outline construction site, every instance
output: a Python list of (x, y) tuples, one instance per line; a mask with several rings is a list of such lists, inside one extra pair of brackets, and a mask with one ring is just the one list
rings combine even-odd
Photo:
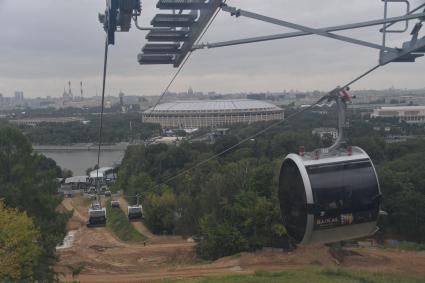
[[(87, 200), (80, 196), (65, 199), (59, 209), (73, 211), (73, 215), (68, 224), (68, 230), (73, 231), (66, 247), (57, 249), (57, 253), (60, 259), (55, 269), (64, 275), (61, 279), (65, 282), (72, 282), (70, 267), (84, 264), (84, 269), (78, 277), (78, 281), (87, 283), (104, 282), (129, 282), (148, 282), (158, 280), (175, 280), (210, 276), (242, 274), (252, 274), (259, 270), (276, 271), (312, 266), (320, 267), (335, 266), (352, 268), (376, 272), (398, 272), (416, 274), (423, 274), (425, 270), (425, 252), (401, 252), (395, 249), (386, 249), (370, 247), (358, 248), (350, 248), (342, 258), (337, 256), (330, 251), (329, 247), (322, 245), (299, 248), (293, 251), (285, 251), (278, 249), (265, 249), (251, 253), (246, 252), (211, 262), (201, 260), (196, 255), (194, 241), (177, 236), (158, 236), (151, 233), (144, 225), (142, 221), (131, 222), (134, 228), (148, 239), (144, 242), (136, 243), (124, 242), (118, 239), (109, 227), (87, 228), (86, 224), (88, 220)], [(127, 203), (124, 198), (119, 198), (120, 208), (127, 214)], [(102, 205), (106, 202), (107, 198), (102, 198)]]

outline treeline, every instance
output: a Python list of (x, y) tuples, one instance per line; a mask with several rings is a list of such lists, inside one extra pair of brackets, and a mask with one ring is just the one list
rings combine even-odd
[[(145, 213), (145, 222), (155, 234), (172, 233), (190, 236), (195, 235), (198, 240), (198, 254), (205, 259), (213, 259), (243, 251), (255, 250), (265, 246), (283, 247), (288, 245), (285, 228), (282, 223), (277, 195), (277, 174), (282, 159), (287, 153), (296, 151), (301, 144), (310, 149), (323, 145), (317, 137), (313, 137), (308, 129), (284, 125), (271, 130), (261, 137), (254, 139), (200, 166), (194, 167), (198, 162), (206, 160), (266, 127), (269, 123), (260, 123), (247, 126), (239, 126), (233, 127), (230, 134), (219, 139), (213, 144), (197, 142), (186, 142), (178, 146), (157, 145), (129, 147), (119, 170), (117, 188), (122, 188), (127, 196), (143, 195), (143, 202)], [(305, 116), (305, 124), (315, 123), (315, 117)], [(193, 169), (180, 175), (187, 168)], [(131, 202), (136, 198), (129, 198)]]
[[(211, 157), (214, 149), (204, 144), (192, 144), (186, 143), (178, 147), (162, 145), (130, 147), (127, 151), (125, 160), (119, 172), (119, 182), (117, 186), (124, 189), (126, 195), (133, 196), (137, 194), (142, 194), (145, 213), (145, 222), (154, 233), (164, 234), (198, 235), (200, 239), (198, 253), (205, 258), (216, 258), (244, 250), (254, 250), (263, 246), (277, 245), (285, 234), (278, 207), (278, 202), (275, 188), (276, 182), (274, 175), (276, 164), (264, 159), (246, 158), (247, 153), (242, 151), (231, 153), (221, 160), (213, 160), (191, 171), (172, 181), (167, 185), (157, 185), (178, 173), (181, 169), (190, 167), (199, 161)], [(135, 201), (134, 197), (129, 199)]]
[(0, 282), (53, 282), (56, 276), (53, 267), (56, 262), (55, 248), (62, 240), (66, 233), (66, 225), (69, 215), (59, 213), (55, 210), (62, 200), (57, 194), (57, 187), (56, 178), (60, 176), (61, 170), (56, 165), (54, 161), (32, 151), (31, 145), (18, 129), (1, 125), (0, 130)]
[[(24, 133), (33, 144), (53, 145), (64, 145), (76, 143), (93, 143), (98, 141), (99, 129), (100, 123), (98, 115), (87, 115), (88, 124), (84, 124), (80, 122), (61, 124), (44, 123), (36, 127), (26, 126), (20, 127)], [(103, 139), (105, 143), (127, 142), (135, 139), (144, 140), (149, 138), (156, 134), (160, 134), (160, 129), (159, 125), (155, 124), (142, 123), (140, 115), (136, 113), (128, 113), (124, 114), (118, 113), (111, 113), (104, 116)]]
[[(285, 229), (282, 224), (277, 196), (277, 180), (281, 162), (286, 153), (297, 152), (300, 145), (306, 146), (306, 151), (329, 145), (311, 134), (312, 128), (320, 126), (331, 126), (335, 124), (334, 115), (325, 116), (313, 113), (307, 113), (294, 123), (288, 123), (274, 128), (263, 135), (243, 144), (219, 157), (194, 167), (199, 162), (210, 158), (269, 125), (268, 123), (232, 127), (231, 134), (218, 140), (213, 145), (197, 142), (191, 143), (187, 142), (178, 146), (156, 145), (131, 147), (127, 151), (119, 171), (119, 181), (116, 188), (124, 189), (126, 195), (132, 196), (142, 193), (147, 225), (156, 233), (173, 233), (185, 235), (196, 235), (198, 239), (198, 254), (204, 258), (213, 259), (243, 251), (253, 250), (266, 246), (286, 246)], [(394, 144), (386, 144), (381, 134), (373, 129), (373, 124), (362, 121), (355, 116), (351, 116), (349, 138), (349, 144), (361, 146), (369, 153), (378, 169), (383, 193), (383, 209), (389, 213), (388, 217), (381, 218), (382, 233), (402, 239), (425, 242), (425, 182), (421, 175), (425, 170), (423, 162), (425, 155), (425, 141), (419, 140)], [(136, 198), (129, 198), (130, 202)]]

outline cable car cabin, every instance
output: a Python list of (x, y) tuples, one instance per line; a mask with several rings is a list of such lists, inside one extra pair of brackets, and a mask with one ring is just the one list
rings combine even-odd
[(279, 184), (279, 198), (282, 217), (289, 236), (294, 240), (296, 244), (303, 245), (321, 243), (328, 243), (364, 237), (374, 234), (377, 230), (377, 222), (380, 209), (381, 196), (379, 183), (373, 163), (367, 154), (361, 148), (354, 147), (347, 151), (334, 150), (321, 156), (316, 152), (302, 155), (289, 154), (283, 162), (280, 173)]
[(141, 205), (137, 205), (139, 206), (128, 206), (128, 219), (130, 220), (134, 220), (143, 219), (143, 209)]
[(89, 227), (102, 226), (106, 225), (107, 216), (106, 215), (106, 209), (101, 207), (101, 205), (97, 203), (94, 203), (89, 209), (89, 219), (87, 225)]
[(118, 200), (114, 200), (112, 201), (111, 202), (111, 207), (114, 208), (120, 208), (120, 202)]

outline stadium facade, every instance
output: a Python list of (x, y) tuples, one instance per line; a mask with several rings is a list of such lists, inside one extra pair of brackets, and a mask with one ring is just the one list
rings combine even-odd
[(425, 106), (394, 106), (392, 107), (383, 107), (374, 110), (371, 116), (373, 118), (383, 117), (384, 118), (397, 118), (401, 121), (404, 121), (410, 124), (425, 124)]
[(244, 123), (252, 123), (261, 121), (284, 120), (284, 110), (270, 103), (255, 100), (243, 99), (233, 99), (231, 100), (196, 100), (178, 101), (161, 104), (153, 108), (146, 110), (143, 114), (143, 121), (149, 123), (158, 123), (164, 128), (196, 128), (211, 127), (235, 124)]

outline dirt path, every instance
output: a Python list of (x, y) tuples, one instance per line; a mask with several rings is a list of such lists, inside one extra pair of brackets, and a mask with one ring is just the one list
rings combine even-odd
[[(88, 214), (87, 210), (88, 206), (80, 197), (69, 199), (65, 199), (62, 204), (65, 209), (75, 211), (70, 221), (73, 230), (78, 230), (72, 247), (57, 252), (61, 260), (57, 266), (57, 271), (69, 273), (67, 266), (77, 265), (81, 262), (85, 262), (86, 266), (84, 273), (88, 275), (103, 274), (124, 274), (135, 273), (145, 270), (154, 270), (171, 266), (191, 264), (196, 261), (193, 243), (189, 243), (181, 238), (156, 236), (146, 229), (141, 222), (138, 223), (134, 222), (140, 230), (153, 237), (146, 245), (140, 244), (125, 243), (119, 240), (114, 235), (107, 227), (91, 228), (87, 228), (86, 225)], [(125, 202), (120, 202), (125, 205), (124, 210), (127, 207)]]
[[(85, 262), (85, 269), (78, 279), (83, 283), (109, 283), (116, 282), (123, 283), (144, 282), (159, 279), (173, 279), (203, 276), (207, 275), (248, 274), (252, 273), (259, 269), (266, 270), (282, 270), (305, 266), (322, 266), (337, 265), (325, 246), (301, 248), (292, 253), (273, 251), (261, 251), (254, 253), (243, 253), (239, 256), (228, 257), (209, 263), (203, 262), (196, 258), (193, 244), (176, 237), (158, 236), (154, 235), (140, 222), (133, 222), (134, 226), (142, 233), (151, 237), (147, 245), (125, 243), (118, 240), (108, 228), (88, 228), (84, 226), (87, 219), (87, 208), (85, 202), (78, 198), (64, 200), (63, 206), (67, 209), (74, 209), (74, 215), (70, 222), (79, 223), (78, 232), (73, 247), (58, 252), (60, 261), (56, 269), (69, 274), (69, 270), (66, 266), (75, 265), (81, 262)], [(425, 273), (425, 252), (400, 252), (392, 250), (369, 249), (367, 250), (358, 250), (352, 255), (345, 258), (342, 266), (351, 267), (374, 271)], [(121, 208), (126, 211), (127, 204), (124, 200), (120, 200)], [(61, 279), (71, 281), (72, 277), (68, 276)]]
[[(135, 222), (132, 222), (132, 224), (135, 228), (138, 231), (142, 234), (149, 238), (151, 240), (153, 240), (157, 237), (148, 229), (147, 229), (143, 223), (139, 221)], [(127, 215), (128, 209), (128, 204), (124, 197), (122, 197), (119, 199), (120, 203), (120, 207)]]
[[(178, 246), (194, 246), (194, 243), (189, 243), (185, 240), (183, 239), (179, 236), (161, 236), (153, 234), (141, 221), (133, 221), (131, 223), (136, 230), (140, 233), (144, 235), (148, 238), (149, 238), (148, 242), (151, 244), (172, 244)], [(128, 208), (128, 204), (124, 197), (119, 198), (120, 203), (120, 207), (127, 215)]]

